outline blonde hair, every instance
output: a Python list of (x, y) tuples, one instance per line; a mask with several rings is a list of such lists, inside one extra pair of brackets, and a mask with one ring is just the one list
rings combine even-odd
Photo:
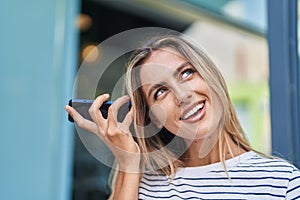
[[(222, 105), (224, 115), (222, 116), (221, 125), (221, 129), (218, 140), (219, 150), (219, 158), (226, 171), (225, 160), (225, 152), (227, 148), (231, 152), (229, 141), (231, 139), (242, 148), (247, 151), (252, 150), (246, 138), (243, 130), (240, 124), (229, 96), (226, 84), (223, 77), (218, 69), (211, 59), (207, 56), (205, 52), (181, 36), (170, 35), (153, 38), (140, 49), (136, 50), (128, 63), (126, 85), (128, 94), (132, 96), (132, 107), (134, 110), (134, 116), (135, 126), (134, 131), (136, 135), (135, 139), (139, 146), (142, 154), (142, 160), (143, 166), (150, 170), (159, 171), (167, 175), (171, 175), (175, 173), (178, 167), (183, 166), (183, 163), (180, 159), (180, 149), (186, 148), (180, 138), (169, 132), (164, 128), (153, 136), (148, 137), (147, 132), (143, 127), (150, 123), (149, 110), (144, 93), (141, 88), (142, 84), (139, 75), (139, 71), (137, 67), (145, 62), (146, 59), (150, 57), (153, 51), (164, 48), (172, 48), (182, 56), (198, 71), (200, 75), (208, 85), (213, 92), (217, 95)], [(163, 148), (172, 140), (176, 140), (175, 144), (179, 146), (178, 152), (172, 148)]]

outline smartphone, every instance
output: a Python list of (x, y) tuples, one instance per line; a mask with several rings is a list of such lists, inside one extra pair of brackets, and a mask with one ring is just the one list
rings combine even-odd
[[(90, 107), (94, 100), (84, 99), (73, 99), (69, 100), (69, 106), (73, 107), (80, 115), (84, 117), (84, 118), (92, 121), (91, 117), (88, 110), (89, 110)], [(118, 112), (118, 114), (117, 118), (119, 122), (123, 121), (123, 120), (129, 111), (131, 107), (130, 101), (121, 106)], [(100, 112), (101, 112), (103, 117), (107, 119), (108, 109), (111, 105), (114, 102), (112, 101), (107, 101), (103, 103), (103, 104), (100, 108)], [(68, 119), (70, 122), (74, 122), (74, 119), (69, 115), (68, 114)]]

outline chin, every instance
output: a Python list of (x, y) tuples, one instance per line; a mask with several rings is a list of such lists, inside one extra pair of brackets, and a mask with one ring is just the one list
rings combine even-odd
[(179, 136), (186, 140), (192, 141), (196, 140), (200, 140), (208, 138), (211, 135), (206, 132), (208, 131), (204, 132), (200, 131), (202, 132), (193, 133), (189, 132), (190, 133), (182, 133), (177, 136)]

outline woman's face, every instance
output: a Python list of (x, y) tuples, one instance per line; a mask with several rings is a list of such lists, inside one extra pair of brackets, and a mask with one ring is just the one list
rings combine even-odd
[(220, 100), (208, 86), (207, 84), (193, 66), (177, 52), (170, 48), (165, 48), (154, 51), (150, 57), (146, 59), (140, 69), (140, 75), (143, 92), (151, 112), (151, 113), (156, 118), (152, 119), (158, 127), (163, 126), (174, 134), (184, 138), (192, 140), (205, 138), (206, 136), (216, 132), (218, 126), (221, 118), (222, 112)]

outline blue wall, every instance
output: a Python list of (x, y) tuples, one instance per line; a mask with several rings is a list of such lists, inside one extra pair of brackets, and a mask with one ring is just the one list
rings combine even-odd
[(0, 134), (0, 199), (21, 200), (51, 200), (70, 199), (73, 140), (72, 126), (66, 120), (66, 115), (63, 108), (71, 94), (72, 90), (77, 58), (77, 33), (75, 21), (79, 8), (79, 0), (62, 1), (58, 0), (30, 0), (26, 1), (8, 0), (0, 0), (0, 90), (1, 103), (0, 120), (1, 125)]
[(298, 39), (297, 25), (298, 23), (298, 0), (268, 0), (268, 38), (269, 52), (270, 74), (270, 86), (272, 130), (272, 148), (273, 154), (281, 156), (290, 161), (298, 167), (300, 167), (300, 105), (300, 84), (299, 79), (300, 75), (299, 64)]

